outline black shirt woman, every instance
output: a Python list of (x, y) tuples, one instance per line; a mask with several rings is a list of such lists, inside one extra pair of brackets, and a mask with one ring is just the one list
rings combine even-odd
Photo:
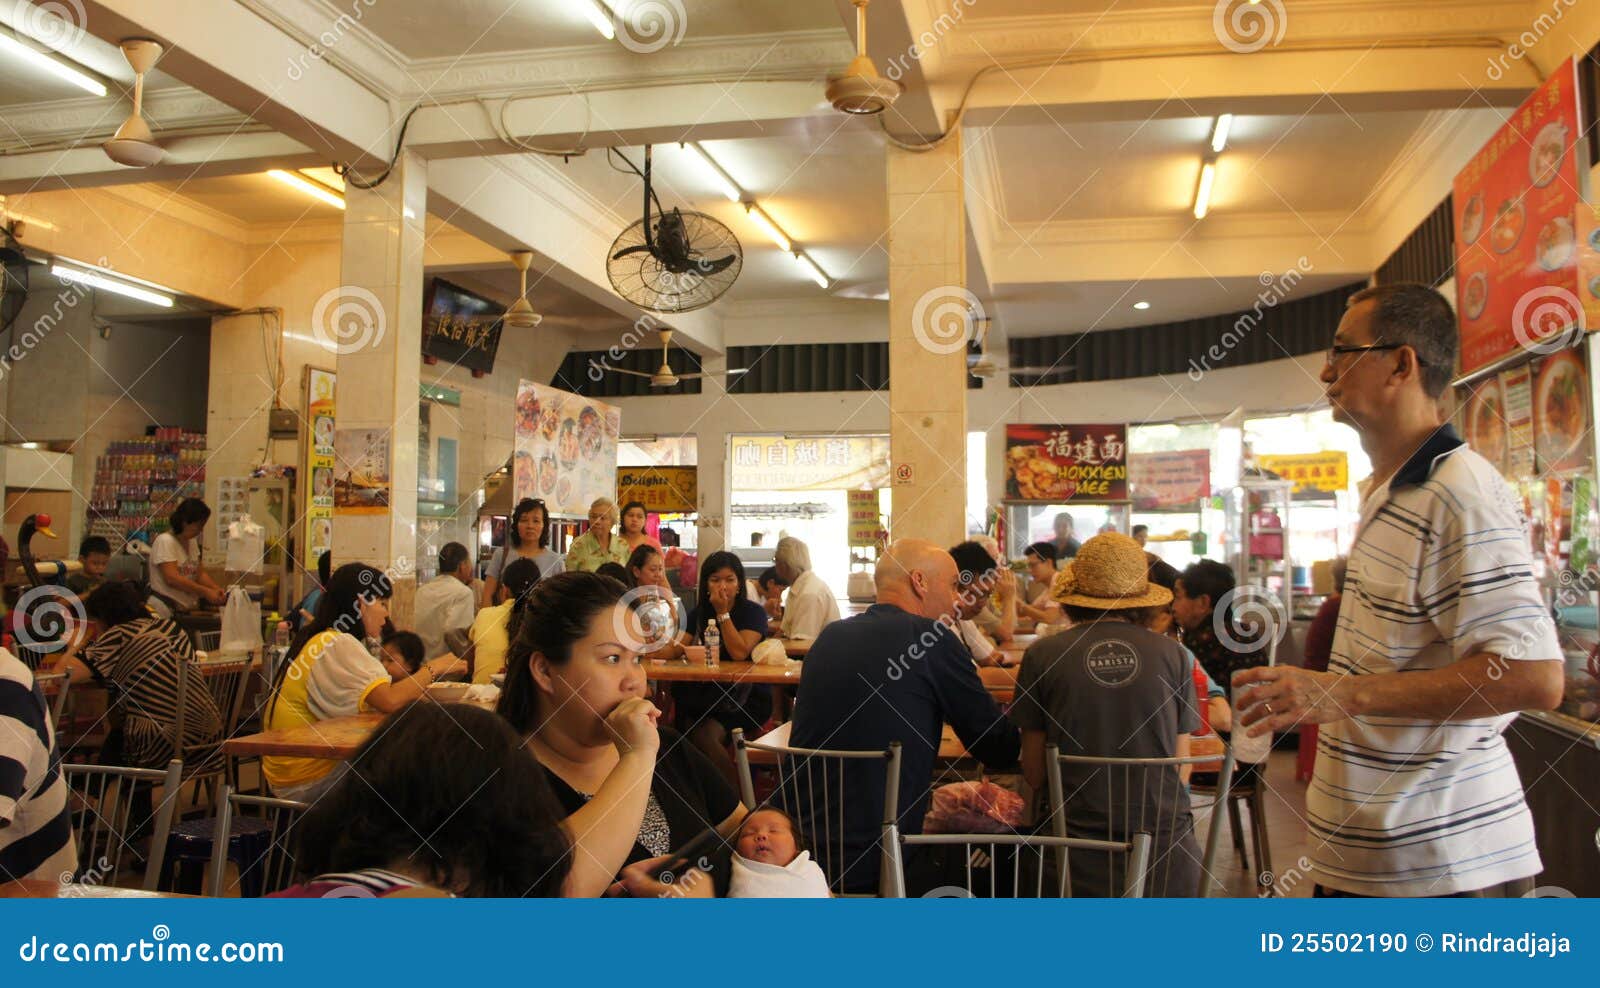
[[(634, 895), (650, 893), (638, 880), (651, 862), (685, 846), (711, 825), (726, 839), (733, 834), (746, 812), (732, 786), (694, 746), (674, 731), (660, 727), (655, 746), (637, 740), (619, 744), (619, 720), (636, 726), (642, 717), (654, 723), (660, 712), (647, 698), (647, 681), (638, 645), (638, 619), (625, 599), (626, 589), (616, 581), (596, 574), (571, 571), (541, 580), (532, 591), (529, 610), (512, 647), (499, 711), (529, 742), (529, 746), (547, 772), (552, 789), (567, 813), (567, 832), (586, 833), (592, 828), (610, 826), (605, 838), (594, 842), (605, 854), (588, 862), (574, 861), (574, 867), (624, 860), (634, 866), (621, 876)], [(710, 894), (710, 881), (683, 884), (688, 894)]]
[[(747, 685), (681, 684), (672, 686), (677, 725), (731, 782), (737, 786), (736, 767), (727, 750), (728, 732), (739, 727), (750, 738), (757, 736), (772, 710), (771, 687)], [(756, 646), (767, 635), (768, 615), (763, 605), (749, 599), (745, 572), (738, 556), (721, 550), (710, 555), (701, 566), (697, 607), (689, 615), (686, 641), (702, 642), (708, 625), (717, 628), (721, 641), (719, 661), (748, 661)]]

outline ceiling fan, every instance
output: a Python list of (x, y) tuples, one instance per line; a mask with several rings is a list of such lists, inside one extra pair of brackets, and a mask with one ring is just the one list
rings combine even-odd
[(643, 171), (614, 149), (610, 152), (623, 160), (644, 182), (644, 217), (623, 230), (612, 245), (607, 260), (607, 275), (619, 296), (648, 311), (674, 313), (691, 311), (711, 304), (731, 287), (742, 269), (742, 248), (732, 231), (717, 219), (699, 212), (663, 208), (654, 193), (651, 178), (651, 147), (645, 146)]
[[(652, 388), (662, 389), (674, 387), (682, 381), (719, 376), (719, 372), (697, 372), (680, 374), (674, 371), (670, 365), (668, 357), (672, 332), (671, 328), (663, 327), (657, 330), (662, 346), (662, 364), (653, 374), (604, 364), (591, 360), (591, 366), (600, 370), (648, 379)], [(725, 371), (729, 376), (746, 373), (747, 367)]]
[(969, 374), (985, 380), (1004, 370), (1009, 378), (1036, 377), (1067, 373), (1074, 369), (1074, 364), (1059, 363), (1046, 367), (1031, 366), (1015, 367), (1003, 367), (991, 359), (987, 352), (987, 343), (992, 321), (992, 317), (982, 316), (975, 320), (973, 341), (978, 348), (976, 353), (969, 352), (967, 356)]

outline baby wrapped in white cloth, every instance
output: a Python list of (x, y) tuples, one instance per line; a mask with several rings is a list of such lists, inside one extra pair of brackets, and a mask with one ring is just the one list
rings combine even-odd
[(728, 898), (828, 898), (830, 894), (824, 873), (807, 851), (801, 850), (792, 820), (780, 810), (765, 808), (751, 813), (741, 826), (732, 859)]

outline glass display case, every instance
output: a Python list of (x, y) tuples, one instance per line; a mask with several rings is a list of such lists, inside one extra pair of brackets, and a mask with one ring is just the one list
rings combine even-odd
[(1227, 537), (1224, 549), (1226, 562), (1234, 569), (1237, 586), (1256, 586), (1266, 590), (1282, 601), (1282, 615), (1287, 617), (1294, 614), (1295, 592), (1289, 543), (1292, 481), (1267, 479), (1246, 478), (1225, 495)]

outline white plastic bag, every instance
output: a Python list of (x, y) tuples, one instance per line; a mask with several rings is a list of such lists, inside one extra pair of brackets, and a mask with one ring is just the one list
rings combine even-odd
[(251, 600), (247, 592), (243, 588), (235, 587), (230, 589), (221, 614), (221, 635), (219, 652), (249, 652), (262, 647), (262, 618), (259, 604)]
[(229, 525), (226, 535), (226, 556), (225, 569), (230, 572), (249, 573), (260, 573), (264, 547), (264, 529), (245, 515)]

